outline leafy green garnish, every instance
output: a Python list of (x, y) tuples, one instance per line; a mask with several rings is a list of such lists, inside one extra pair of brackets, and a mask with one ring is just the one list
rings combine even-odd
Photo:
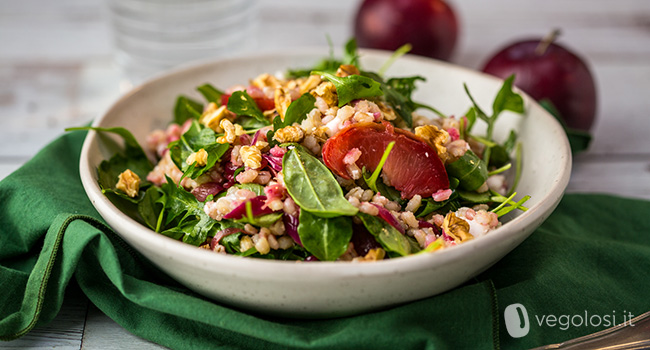
[(174, 108), (174, 122), (180, 125), (184, 123), (188, 120), (193, 118), (198, 120), (202, 114), (203, 106), (201, 103), (191, 99), (188, 97), (182, 95), (177, 98), (176, 104)]
[(387, 146), (376, 168), (373, 172), (370, 177), (366, 177), (366, 175), (364, 172), (364, 179), (369, 188), (375, 192), (379, 192), (376, 184), (384, 164), (386, 161), (396, 141), (391, 141)]
[(306, 249), (320, 260), (327, 261), (331, 261), (335, 260), (343, 254), (347, 249), (353, 232), (352, 227), (352, 221), (350, 217), (342, 216), (327, 218), (320, 217), (305, 210), (300, 210), (298, 232), (301, 241), (305, 249)]
[(288, 192), (296, 203), (303, 209), (308, 211), (315, 215), (323, 217), (333, 217), (341, 215), (355, 215), (359, 210), (348, 202), (343, 195), (342, 189), (328, 168), (319, 160), (300, 147), (295, 147), (287, 152), (283, 157), (283, 165), (284, 181)]
[[(169, 144), (170, 156), (175, 165), (184, 172), (183, 177), (189, 177), (194, 179), (210, 170), (221, 158), (228, 150), (230, 146), (226, 143), (223, 144), (215, 142), (217, 137), (213, 130), (203, 126), (195, 120), (190, 127), (180, 138), (180, 139)], [(205, 166), (197, 166), (196, 162), (187, 165), (186, 160), (191, 154), (200, 150), (204, 149), (208, 155)]]
[(422, 203), (420, 207), (416, 212), (415, 216), (419, 218), (425, 216), (434, 212), (434, 211), (443, 212), (455, 211), (461, 207), (457, 199), (458, 195), (457, 191), (454, 190), (448, 199), (443, 201), (438, 202), (433, 200), (433, 198), (428, 198), (422, 199)]
[(224, 93), (224, 92), (216, 88), (207, 82), (206, 84), (199, 86), (197, 89), (204, 97), (208, 102), (212, 102), (218, 105), (222, 104), (221, 103), (221, 98)]
[(292, 125), (295, 123), (301, 123), (306, 118), (308, 113), (313, 109), (316, 101), (315, 97), (308, 93), (307, 92), (290, 104), (285, 113), (284, 120), (278, 116), (273, 119), (273, 130), (267, 133), (267, 139), (271, 140), (275, 132), (276, 131), (284, 127)]
[(228, 100), (227, 109), (235, 114), (240, 115), (249, 116), (255, 118), (258, 122), (263, 123), (268, 126), (270, 123), (264, 116), (262, 112), (253, 98), (245, 91), (235, 91)]
[(380, 83), (368, 77), (359, 75), (350, 75), (345, 77), (341, 77), (322, 71), (313, 71), (312, 74), (317, 74), (334, 84), (337, 92), (338, 100), (338, 106), (341, 107), (355, 99), (365, 99), (382, 95), (383, 94)]
[(204, 204), (198, 201), (193, 195), (182, 188), (175, 185), (173, 181), (167, 177), (167, 182), (161, 185), (163, 195), (160, 201), (164, 204), (165, 215), (166, 215), (165, 225), (169, 225), (173, 221), (177, 220), (178, 224), (174, 225), (182, 228), (183, 236), (183, 242), (198, 246), (206, 241), (209, 232), (217, 222), (208, 216), (203, 209)]
[[(103, 193), (110, 192), (126, 201), (137, 203), (142, 199), (144, 190), (151, 184), (145, 180), (149, 172), (153, 169), (153, 165), (140, 145), (130, 131), (121, 127), (106, 128), (90, 127), (75, 127), (73, 128), (67, 128), (66, 131), (85, 130), (94, 130), (101, 133), (112, 133), (121, 137), (124, 142), (124, 146), (123, 150), (117, 152), (108, 160), (102, 161), (98, 167), (98, 182)], [(127, 169), (135, 173), (141, 180), (140, 188), (141, 192), (139, 196), (135, 198), (130, 197), (115, 187), (118, 181), (118, 176)], [(116, 150), (121, 147), (115, 145)]]
[(377, 241), (386, 251), (394, 253), (399, 256), (405, 256), (419, 251), (419, 246), (411, 244), (408, 238), (400, 233), (397, 229), (381, 218), (360, 212), (357, 215), (361, 220), (368, 231), (375, 237)]
[(381, 66), (377, 72), (378, 75), (383, 76), (390, 66), (398, 59), (407, 53), (412, 49), (412, 45), (408, 43), (404, 45), (395, 50), (388, 60)]
[[(512, 86), (515, 76), (511, 75), (504, 82), (501, 88), (497, 94), (493, 103), (493, 111), (492, 115), (488, 117), (487, 115), (478, 105), (471, 94), (466, 84), (464, 84), (464, 88), (473, 106), (468, 113), (474, 121), (477, 117), (483, 120), (487, 123), (487, 132), (486, 139), (492, 140), (496, 121), (501, 112), (506, 111), (510, 111), (521, 114), (524, 114), (524, 107), (523, 98), (512, 90)], [(483, 159), (486, 164), (490, 164), (491, 147), (487, 146), (483, 155)], [(470, 120), (469, 130), (474, 122)]]
[(160, 201), (163, 195), (161, 189), (155, 186), (151, 186), (145, 192), (142, 200), (138, 204), (138, 211), (145, 224), (155, 231), (159, 232), (161, 224), (164, 205)]
[(446, 166), (447, 172), (449, 176), (457, 178), (459, 181), (459, 187), (468, 191), (473, 191), (479, 188), (487, 179), (488, 175), (487, 168), (484, 162), (470, 150), (467, 150), (464, 155), (457, 160), (451, 163)]
[(305, 69), (288, 70), (287, 75), (291, 78), (307, 77), (314, 71), (320, 71), (334, 74), (341, 65), (346, 64), (351, 64), (359, 67), (356, 39), (352, 38), (344, 45), (344, 56), (343, 60), (339, 60), (334, 57), (334, 53), (333, 46), (328, 37), (328, 42), (330, 45), (330, 53), (328, 57), (323, 59), (311, 68)]

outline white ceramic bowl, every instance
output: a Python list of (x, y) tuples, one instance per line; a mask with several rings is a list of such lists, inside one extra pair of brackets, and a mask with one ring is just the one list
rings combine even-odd
[[(555, 119), (526, 96), (526, 115), (505, 114), (500, 117), (496, 138), (503, 138), (514, 127), (523, 143), (523, 171), (517, 192), (532, 196), (527, 203), (528, 211), (511, 214), (506, 224), (485, 236), (439, 252), (369, 263), (325, 262), (302, 263), (246, 258), (218, 254), (185, 244), (156, 233), (120, 212), (101, 192), (97, 182), (96, 168), (101, 161), (110, 157), (112, 153), (95, 131), (89, 133), (83, 146), (80, 163), (81, 178), (90, 200), (109, 225), (127, 242), (169, 275), (196, 292), (228, 305), (263, 313), (294, 317), (319, 318), (356, 314), (428, 297), (452, 289), (487, 269), (518, 245), (548, 217), (561, 199), (570, 176), (571, 156), (567, 139), (562, 129)], [(265, 72), (273, 73), (295, 67), (309, 67), (327, 54), (327, 49), (306, 49), (264, 54), (216, 61), (177, 70), (148, 82), (119, 99), (92, 125), (100, 127), (126, 126), (141, 143), (152, 129), (165, 126), (172, 118), (172, 112), (176, 97), (181, 93), (201, 99), (194, 88), (206, 82), (222, 88), (237, 84), (246, 84), (249, 79)], [(462, 115), (471, 105), (461, 85), (465, 82), (480, 105), (489, 112), (494, 98), (502, 82), (496, 78), (446, 63), (414, 56), (405, 56), (396, 61), (387, 72), (387, 76), (421, 75), (428, 80), (420, 84), (414, 99), (431, 105), (450, 115)], [(389, 56), (388, 52), (362, 51), (361, 63), (365, 69), (376, 70)]]

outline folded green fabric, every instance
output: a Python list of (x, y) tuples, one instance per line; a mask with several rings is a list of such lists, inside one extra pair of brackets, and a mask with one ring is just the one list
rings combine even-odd
[[(649, 310), (650, 270), (650, 221), (645, 217), (650, 211), (650, 202), (600, 195), (567, 195), (550, 218), (524, 243), (486, 272), (462, 286), (444, 294), (385, 310), (352, 317), (329, 320), (297, 320), (273, 318), (240, 311), (199, 296), (178, 284), (152, 266), (105, 225), (85, 195), (78, 174), (79, 153), (85, 132), (73, 132), (63, 136), (45, 148), (27, 164), (0, 183), (0, 340), (10, 340), (22, 336), (35, 327), (51, 321), (60, 309), (65, 291), (73, 276), (81, 289), (98, 308), (132, 333), (171, 348), (276, 349), (344, 349), (348, 348), (403, 349), (524, 348), (562, 341), (594, 332), (625, 321), (629, 314), (638, 315)], [(528, 334), (513, 339), (505, 322), (515, 331), (524, 325), (522, 307), (527, 311)], [(512, 322), (512, 304), (519, 304), (517, 323)]]

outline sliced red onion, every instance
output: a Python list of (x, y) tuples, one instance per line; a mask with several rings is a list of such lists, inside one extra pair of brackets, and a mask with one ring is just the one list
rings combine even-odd
[(397, 229), (400, 233), (405, 234), (405, 230), (404, 229), (400, 223), (393, 215), (390, 211), (381, 206), (378, 205), (374, 203), (370, 203), (377, 207), (379, 211), (379, 216), (392, 226)]
[(255, 143), (251, 143), (251, 137), (247, 134), (243, 134), (239, 136), (240, 142), (241, 144), (245, 145), (249, 144), (253, 144)]
[(214, 182), (207, 182), (193, 189), (191, 192), (199, 202), (204, 202), (209, 195), (216, 195), (220, 193), (224, 188), (221, 184)]
[(289, 236), (293, 238), (298, 245), (302, 246), (302, 244), (297, 230), (299, 223), (299, 217), (291, 215), (285, 213), (283, 216), (283, 222), (285, 227), (285, 231)]
[(363, 225), (359, 225), (355, 224), (353, 230), (353, 234), (351, 240), (352, 244), (353, 242), (354, 249), (359, 256), (364, 256), (372, 249), (381, 248), (381, 246), (374, 237)]
[(251, 141), (250, 140), (250, 145), (255, 145), (259, 138), (261, 133), (261, 130), (257, 130), (254, 135)]
[(276, 157), (269, 154), (264, 154), (262, 155), (263, 159), (267, 161), (269, 167), (275, 171), (281, 171), (282, 169), (282, 157)]
[(431, 228), (436, 235), (438, 235), (440, 234), (440, 230), (439, 229), (436, 225), (431, 223), (427, 221), (422, 220), (418, 220), (419, 226), (419, 228)]
[(211, 250), (215, 249), (217, 245), (223, 237), (239, 232), (245, 233), (242, 229), (236, 228), (226, 228), (226, 229), (218, 231), (215, 235), (210, 242), (210, 246)]
[(274, 211), (269, 208), (265, 206), (266, 196), (258, 196), (243, 202), (232, 210), (232, 211), (225, 215), (224, 216), (225, 219), (240, 219), (246, 216), (246, 203), (250, 201), (253, 216), (258, 216), (272, 213)]

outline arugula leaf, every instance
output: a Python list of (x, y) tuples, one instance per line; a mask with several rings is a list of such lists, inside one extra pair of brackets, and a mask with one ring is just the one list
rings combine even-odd
[(241, 189), (245, 189), (249, 190), (253, 192), (258, 196), (262, 196), (265, 195), (264, 192), (264, 186), (261, 185), (256, 183), (248, 183), (244, 184), (235, 184), (234, 186)]
[[(353, 65), (359, 68), (359, 62), (358, 60), (359, 56), (357, 50), (357, 43), (355, 38), (350, 38), (346, 43), (344, 47), (344, 53), (343, 60), (342, 64), (348, 64)], [(338, 65), (336, 68), (338, 69)]]
[(289, 105), (285, 114), (284, 120), (277, 115), (273, 120), (273, 129), (267, 133), (267, 140), (272, 140), (274, 133), (281, 128), (292, 125), (295, 123), (301, 123), (306, 118), (308, 113), (313, 109), (316, 101), (315, 97), (308, 93), (305, 93), (300, 97)]
[(376, 183), (378, 179), (384, 164), (388, 157), (396, 141), (391, 141), (387, 146), (376, 168), (373, 172), (370, 177), (366, 177), (365, 171), (363, 176), (365, 181), (369, 188), (375, 192), (379, 192), (378, 191)]
[(465, 114), (465, 116), (467, 119), (467, 125), (465, 126), (465, 130), (460, 130), (470, 134), (472, 128), (474, 125), (476, 121), (477, 117), (477, 113), (475, 107), (472, 106)]
[(396, 229), (384, 220), (378, 217), (360, 212), (357, 215), (361, 220), (366, 228), (376, 239), (386, 251), (395, 253), (399, 256), (405, 256), (419, 251), (419, 246), (412, 245), (406, 236), (403, 235)]
[(409, 52), (412, 48), (412, 45), (408, 43), (404, 45), (395, 50), (393, 53), (385, 63), (381, 66), (377, 72), (378, 75), (383, 76), (390, 66), (398, 59), (402, 56)]
[[(101, 162), (97, 169), (98, 177), (98, 182), (103, 193), (109, 193), (110, 192), (126, 201), (137, 203), (142, 199), (143, 195), (142, 191), (152, 184), (146, 180), (146, 177), (153, 168), (153, 164), (148, 158), (146, 154), (133, 135), (127, 129), (120, 127), (107, 128), (89, 127), (74, 127), (72, 128), (67, 128), (66, 131), (84, 130), (93, 130), (100, 133), (111, 133), (116, 134), (122, 138), (124, 143), (124, 148), (113, 155), (109, 160), (105, 160)], [(128, 168), (140, 177), (141, 181), (140, 187), (141, 191), (138, 197), (132, 198), (127, 195), (115, 187), (118, 181), (118, 176)], [(112, 142), (112, 140), (107, 138), (106, 142)], [(121, 147), (115, 145), (116, 149)]]
[(275, 212), (268, 214), (262, 215), (255, 217), (244, 216), (243, 218), (233, 221), (235, 222), (244, 224), (249, 223), (249, 224), (261, 227), (269, 227), (277, 221), (282, 218), (284, 212)]
[(183, 233), (183, 242), (198, 246), (206, 241), (209, 232), (217, 222), (208, 216), (203, 209), (204, 204), (198, 201), (193, 195), (182, 188), (175, 185), (171, 179), (167, 177), (167, 182), (162, 185), (163, 198), (166, 217), (165, 225), (169, 225), (173, 220), (178, 219), (178, 225)]
[[(180, 139), (169, 144), (170, 156), (175, 165), (184, 172), (184, 177), (196, 178), (210, 170), (221, 158), (228, 150), (230, 146), (226, 143), (216, 143), (216, 133), (211, 129), (203, 126), (195, 120), (187, 131), (182, 135)], [(208, 155), (206, 165), (201, 167), (197, 167), (196, 163), (191, 164), (187, 164), (186, 160), (192, 153), (200, 150), (204, 149)]]
[(299, 217), (298, 233), (303, 246), (306, 249), (320, 260), (327, 261), (331, 261), (335, 260), (343, 254), (347, 249), (353, 233), (351, 218), (343, 216), (328, 218), (324, 218), (310, 213), (306, 210), (301, 210)]
[(243, 129), (247, 131), (247, 133), (252, 133), (264, 127), (268, 126), (268, 122), (265, 118), (265, 121), (260, 121), (254, 117), (246, 116), (238, 116), (235, 120), (236, 123), (242, 126)]
[[(305, 93), (297, 99), (290, 104), (286, 111), (284, 119), (282, 122), (282, 127), (293, 125), (295, 123), (300, 123), (306, 118), (308, 113), (315, 107), (316, 98), (312, 95), (308, 93)], [(275, 123), (275, 119), (280, 119), (275, 117), (274, 121)]]
[(257, 104), (251, 96), (245, 91), (235, 91), (230, 97), (228, 101), (227, 108), (230, 111), (238, 115), (250, 116), (254, 118), (260, 122), (266, 125), (270, 124), (261, 111)]
[(447, 200), (439, 202), (433, 200), (433, 198), (426, 198), (422, 200), (423, 205), (416, 211), (415, 216), (418, 218), (423, 217), (436, 211), (445, 213), (451, 211), (456, 211), (460, 206), (458, 199), (458, 191), (453, 191), (449, 198)]
[(197, 88), (197, 89), (204, 97), (208, 102), (212, 102), (218, 105), (222, 104), (221, 103), (221, 97), (224, 93), (224, 92), (216, 88), (210, 84), (208, 83), (207, 83), (198, 87)]
[(332, 217), (342, 215), (355, 215), (359, 210), (348, 202), (343, 195), (342, 189), (327, 167), (319, 160), (305, 151), (300, 147), (295, 147), (287, 152), (283, 157), (283, 165), (284, 181), (288, 192), (296, 203), (303, 209), (311, 212), (312, 214), (323, 217)]
[(493, 103), (493, 114), (492, 119), (496, 118), (502, 111), (507, 110), (520, 114), (524, 113), (524, 104), (522, 96), (512, 91), (512, 87), (515, 76), (511, 74), (504, 82)]
[(484, 192), (480, 193), (473, 191), (467, 191), (459, 190), (458, 195), (461, 200), (471, 203), (481, 204), (485, 204), (493, 202), (492, 197), (489, 191)]
[(198, 120), (202, 114), (203, 106), (201, 103), (191, 99), (188, 97), (181, 95), (177, 99), (176, 104), (174, 108), (174, 122), (181, 125), (186, 121), (193, 118)]
[(333, 74), (321, 71), (314, 71), (310, 74), (318, 74), (335, 85), (339, 101), (338, 106), (341, 107), (353, 100), (374, 97), (383, 95), (380, 83), (368, 77), (360, 75), (351, 75), (344, 77), (339, 77)]
[(160, 221), (164, 207), (160, 200), (163, 197), (162, 192), (157, 186), (151, 186), (145, 191), (143, 199), (138, 202), (138, 211), (145, 224), (155, 231), (158, 232), (160, 228)]

